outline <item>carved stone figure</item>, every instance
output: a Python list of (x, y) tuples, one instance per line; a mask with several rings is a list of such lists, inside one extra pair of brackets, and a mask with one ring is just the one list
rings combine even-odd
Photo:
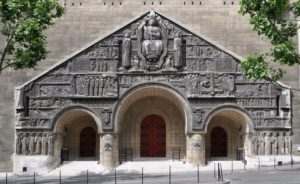
[(194, 112), (194, 119), (195, 123), (199, 125), (200, 124), (202, 123), (203, 111), (200, 109), (196, 109), (192, 112)]
[(42, 142), (42, 147), (41, 154), (43, 155), (47, 155), (48, 153), (48, 140), (47, 135), (48, 134), (44, 133), (41, 140)]
[(259, 134), (252, 134), (250, 139), (251, 141), (252, 153), (256, 155), (258, 155), (258, 138)]
[(112, 111), (110, 110), (103, 110), (102, 113), (102, 117), (104, 124), (108, 125), (109, 123), (110, 125), (110, 120), (111, 116), (110, 118)]
[(180, 30), (179, 32), (176, 32), (174, 40), (174, 66), (175, 68), (179, 68), (182, 67), (182, 59), (181, 55), (182, 51), (182, 38)]
[(22, 154), (22, 145), (23, 133), (19, 133), (17, 134), (16, 147), (16, 154)]
[(225, 78), (223, 84), (224, 88), (224, 92), (228, 94), (229, 95), (233, 95), (234, 93), (235, 86), (234, 81), (234, 76), (232, 75), (227, 75), (227, 76), (226, 80)]
[(155, 13), (152, 10), (150, 13), (150, 18), (147, 22), (141, 23), (144, 24), (143, 31), (142, 51), (143, 55), (148, 59), (151, 61), (155, 61), (159, 58), (162, 53), (163, 49), (162, 35), (161, 30), (156, 19)]
[(99, 94), (99, 78), (96, 78), (95, 81), (94, 94), (94, 96), (98, 96)]
[(271, 147), (272, 149), (271, 145), (271, 141), (272, 133), (268, 133), (270, 134), (266, 134), (265, 139), (265, 154), (267, 155), (271, 155)]
[(106, 96), (115, 96), (117, 92), (117, 83), (114, 77), (109, 76), (105, 78), (105, 82), (103, 90), (103, 95)]
[(35, 133), (31, 133), (30, 135), (29, 142), (29, 154), (31, 154), (31, 155), (35, 153), (35, 143), (34, 139), (35, 141), (35, 136), (36, 134)]
[(174, 70), (173, 66), (174, 68), (174, 61), (172, 57), (173, 56), (168, 55), (170, 56), (167, 56), (165, 64), (164, 70), (169, 71), (173, 71)]
[(278, 154), (282, 155), (285, 154), (285, 136), (284, 138), (285, 134), (286, 133), (279, 133), (278, 140)]
[(197, 94), (198, 92), (198, 78), (196, 76), (192, 75), (190, 78), (190, 83), (191, 81), (190, 87), (191, 85), (190, 93), (193, 94)]
[(36, 146), (35, 147), (35, 153), (37, 154), (41, 154), (42, 144), (42, 133), (38, 133), (37, 135), (36, 133), (35, 142)]
[(84, 95), (85, 91), (84, 89), (85, 89), (84, 81), (83, 77), (82, 77), (78, 75), (76, 77), (76, 94), (80, 95)]
[(272, 155), (277, 155), (278, 153), (278, 133), (276, 133), (272, 138)]
[(103, 90), (105, 83), (102, 77), (99, 79), (99, 96), (103, 96)]
[(263, 133), (261, 133), (258, 138), (259, 144), (259, 155), (264, 155), (265, 153), (265, 139), (264, 141), (265, 138), (263, 137), (267, 136)]
[(131, 43), (130, 34), (129, 32), (125, 32), (122, 46), (122, 64), (123, 68), (128, 69), (131, 67), (131, 53), (130, 55), (131, 51)]
[(29, 154), (29, 144), (30, 140), (29, 133), (26, 133), (23, 138), (22, 141), (22, 154), (25, 155)]
[(90, 96), (94, 96), (94, 93), (95, 81), (93, 77), (92, 77), (90, 78), (89, 79), (89, 88), (88, 95)]
[(48, 153), (46, 154), (53, 156), (54, 152), (54, 146), (55, 134), (53, 133), (49, 133), (51, 134), (48, 134), (47, 138), (48, 138), (47, 142), (48, 140)]
[(96, 60), (95, 59), (91, 59), (90, 62), (90, 71), (96, 71), (97, 69), (96, 64)]
[(137, 55), (134, 55), (132, 58), (132, 66), (131, 70), (134, 71), (140, 70), (141, 66), (140, 65), (140, 61)]
[(290, 140), (289, 133), (286, 133), (285, 138), (285, 154), (289, 154), (290, 152)]

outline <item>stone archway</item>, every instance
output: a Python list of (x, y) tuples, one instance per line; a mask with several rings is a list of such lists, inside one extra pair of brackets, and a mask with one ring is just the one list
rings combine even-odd
[(173, 150), (181, 150), (181, 159), (186, 155), (186, 133), (189, 129), (188, 124), (191, 120), (189, 106), (184, 98), (176, 91), (166, 86), (158, 84), (147, 84), (138, 86), (125, 95), (119, 106), (117, 107), (115, 117), (115, 124), (119, 139), (118, 143), (120, 151), (119, 154), (121, 161), (124, 154), (121, 152), (128, 150), (132, 150), (133, 159), (138, 159), (143, 156), (141, 153), (141, 126), (144, 118), (154, 114), (160, 117), (164, 120), (166, 132), (165, 151), (164, 155), (168, 158), (172, 157)]
[(245, 156), (253, 156), (249, 135), (254, 131), (252, 121), (248, 114), (238, 107), (230, 106), (225, 106), (214, 109), (208, 116), (206, 120), (206, 125), (205, 129), (206, 133), (206, 159), (220, 159), (220, 157), (223, 159), (241, 159)]
[[(102, 131), (100, 126), (101, 124), (100, 119), (96, 116), (94, 112), (82, 107), (70, 107), (64, 110), (57, 119), (54, 130), (57, 136), (55, 143), (54, 157), (61, 158), (65, 160), (98, 160), (100, 157), (100, 138), (99, 131)], [(93, 135), (89, 135), (92, 133)]]

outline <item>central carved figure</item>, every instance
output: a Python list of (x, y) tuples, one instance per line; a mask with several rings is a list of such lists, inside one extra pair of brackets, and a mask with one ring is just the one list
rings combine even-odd
[(142, 51), (143, 55), (150, 61), (155, 61), (159, 58), (162, 53), (163, 49), (163, 45), (161, 29), (158, 24), (157, 20), (155, 18), (155, 13), (153, 12), (150, 13), (150, 18), (145, 24), (143, 28), (143, 34)]

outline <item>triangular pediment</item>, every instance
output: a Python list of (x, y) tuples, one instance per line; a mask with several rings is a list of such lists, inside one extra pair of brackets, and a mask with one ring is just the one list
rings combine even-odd
[[(184, 72), (205, 71), (238, 72), (237, 62), (242, 59), (239, 56), (217, 44), (207, 38), (192, 31), (181, 24), (155, 11), (150, 11), (141, 15), (120, 28), (105, 36), (96, 40), (92, 43), (67, 57), (48, 70), (22, 86), (38, 80), (42, 81), (53, 74), (59, 74), (95, 72), (107, 72), (111, 73), (118, 72), (151, 72), (155, 73), (164, 72)], [(127, 52), (125, 44), (127, 41), (129, 43)], [(67, 81), (72, 80), (64, 78), (60, 80)], [(152, 27), (150, 24), (154, 24)]]

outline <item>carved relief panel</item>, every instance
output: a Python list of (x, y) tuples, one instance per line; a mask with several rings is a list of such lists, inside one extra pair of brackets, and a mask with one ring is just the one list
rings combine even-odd
[(118, 84), (117, 77), (114, 75), (76, 75), (75, 80), (75, 95), (81, 96), (92, 97), (117, 97), (118, 95)]
[(186, 87), (188, 92), (187, 97), (191, 97), (220, 96), (233, 96), (234, 94), (234, 77), (232, 74), (222, 73), (224, 74), (216, 73), (205, 73), (201, 74), (188, 74), (187, 76), (187, 80)]
[(121, 96), (132, 87), (144, 83), (162, 83), (181, 92), (190, 102), (193, 118), (192, 126), (194, 130), (203, 130), (204, 119), (209, 112), (216, 107), (226, 103), (234, 104), (248, 111), (257, 129), (268, 128), (290, 128), (291, 112), (290, 91), (281, 89), (266, 81), (262, 80), (252, 81), (242, 75), (238, 59), (222, 49), (154, 11), (150, 12), (83, 50), (24, 87), (20, 92), (20, 99), (18, 105), (19, 120), (16, 126), (20, 129), (31, 128), (50, 129), (54, 115), (60, 110), (69, 105), (84, 105), (91, 108), (97, 112), (103, 123), (103, 130), (112, 131), (114, 126), (112, 120), (113, 108)]

